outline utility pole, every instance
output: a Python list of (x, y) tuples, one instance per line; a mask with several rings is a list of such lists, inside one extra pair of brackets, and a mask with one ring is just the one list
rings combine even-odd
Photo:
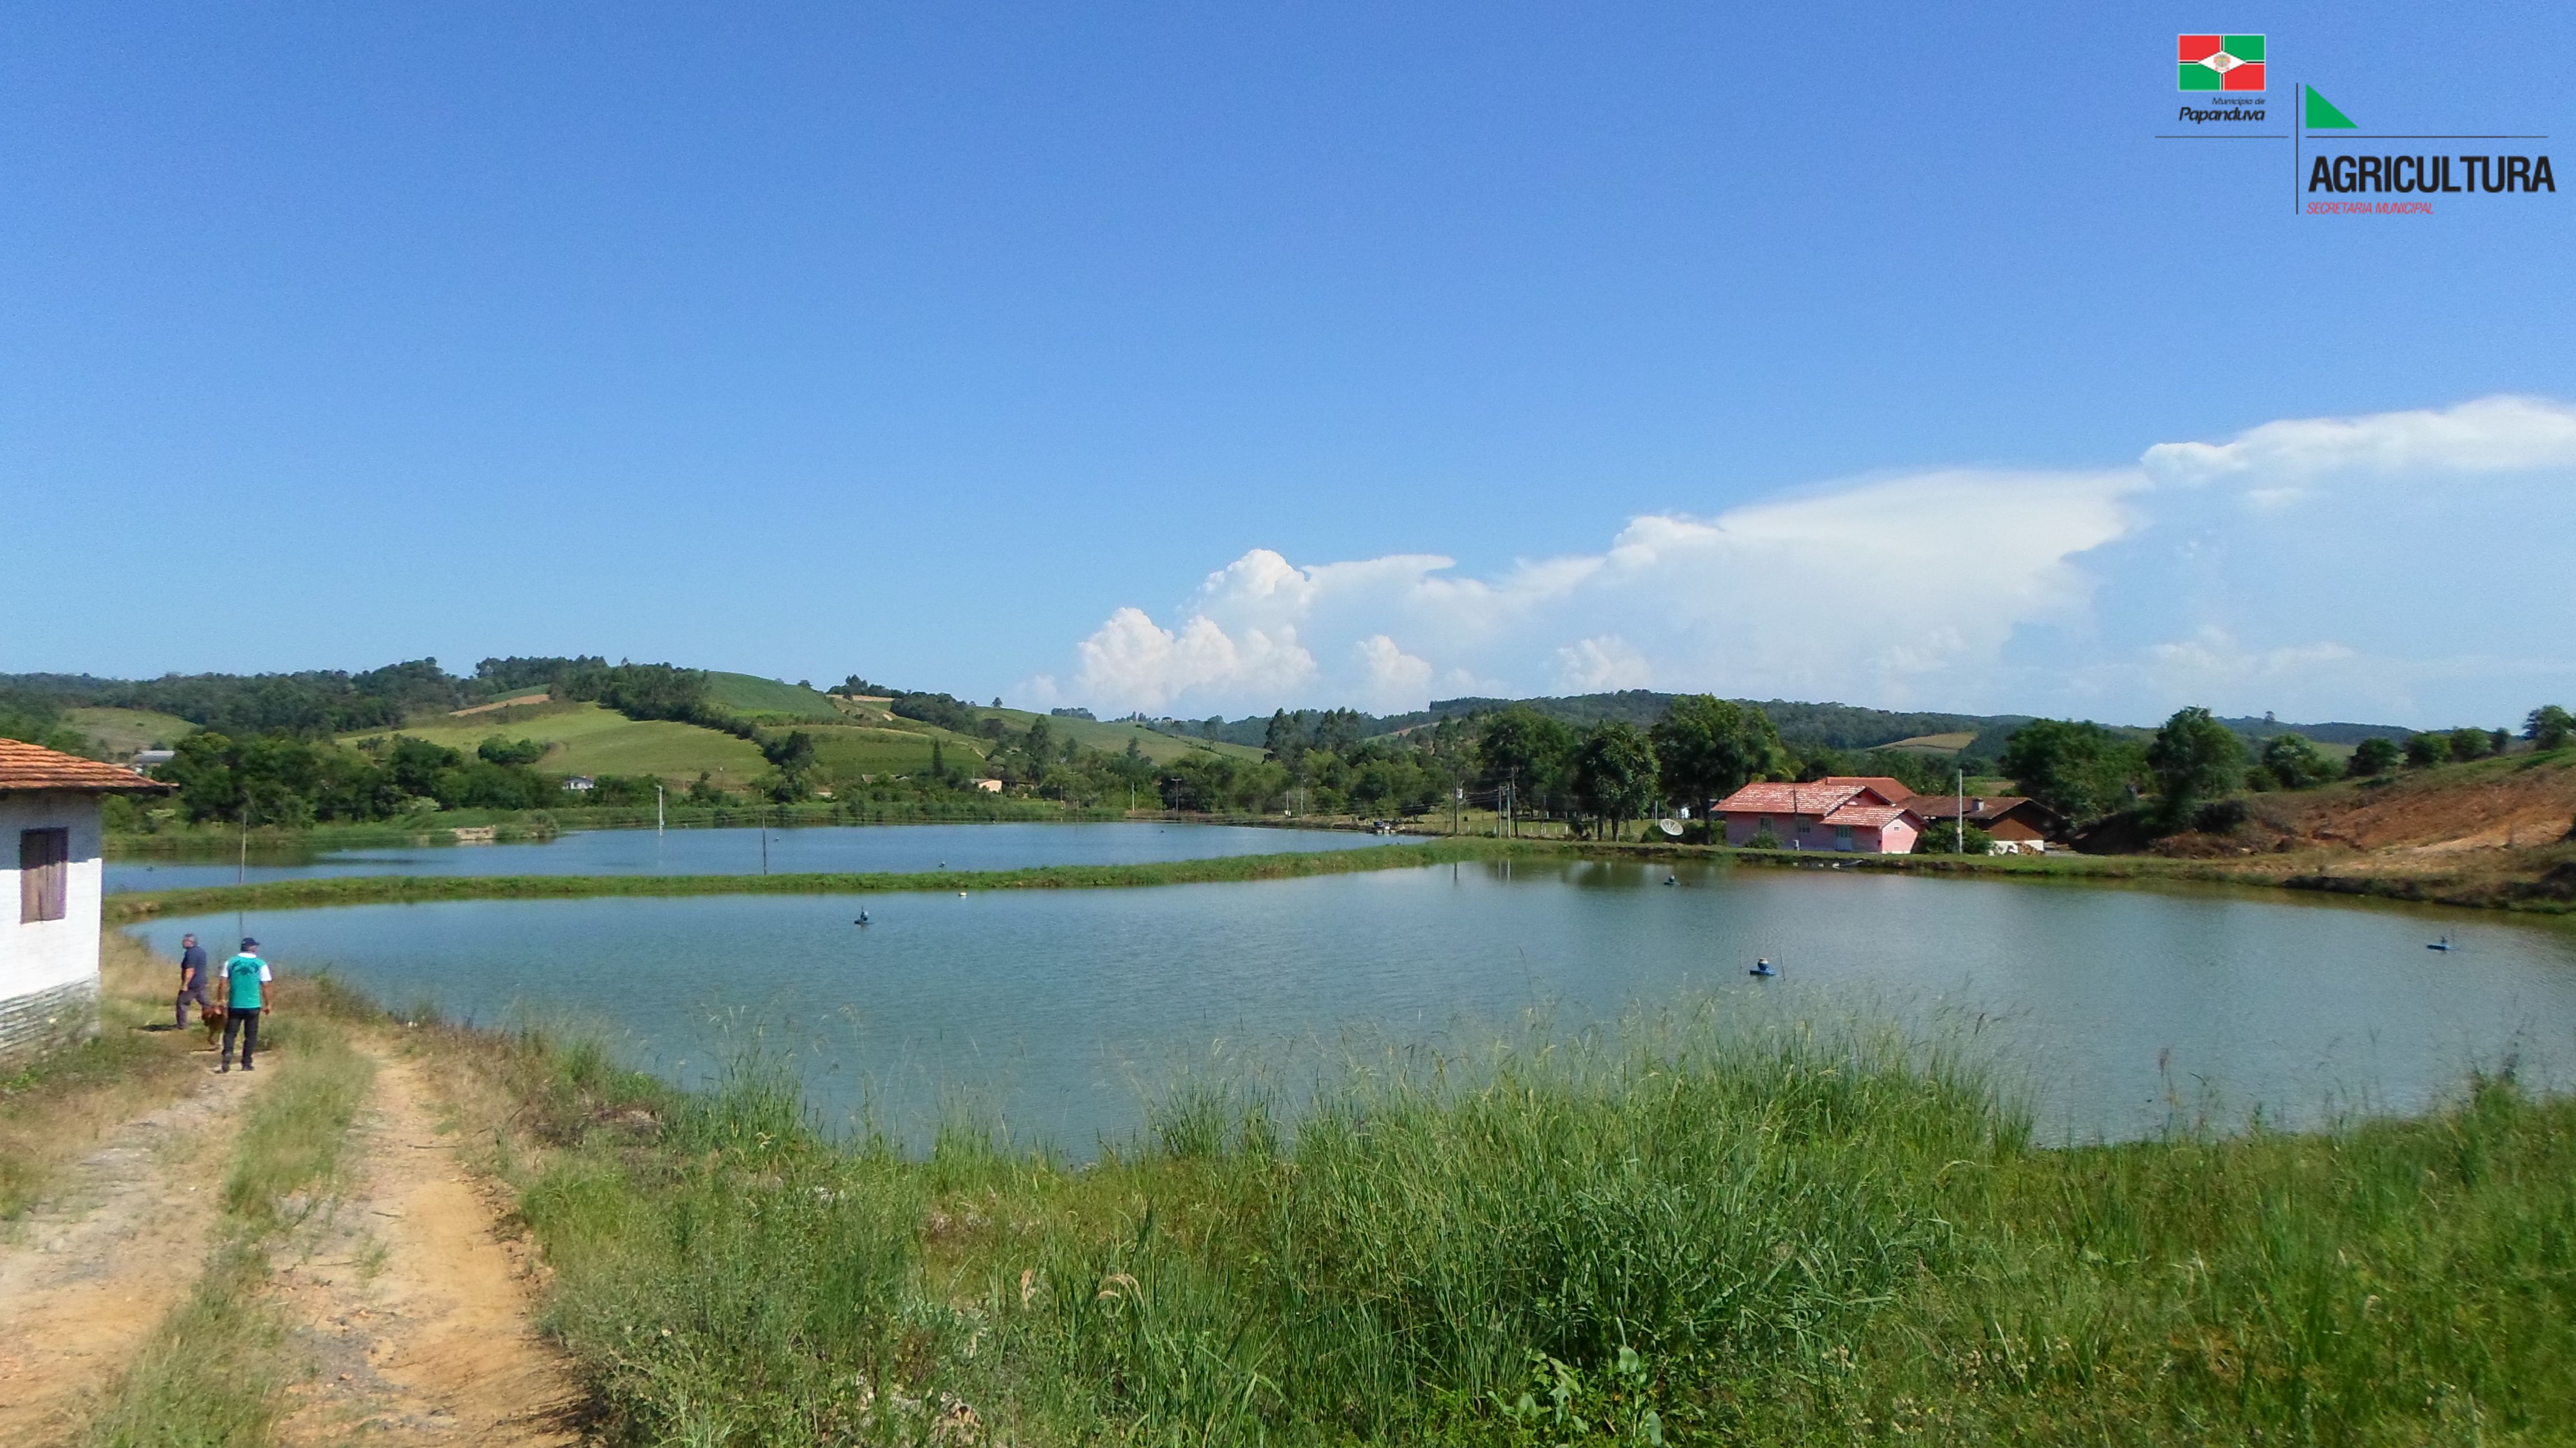
[(1460, 818), (1463, 802), (1463, 786), (1453, 786), (1453, 813), (1452, 836), (1456, 836), (1460, 831)]
[(656, 786), (657, 806), (657, 841), (665, 834), (666, 825), (665, 792), (663, 786), (657, 782)]
[(1964, 771), (1962, 767), (1957, 773), (1957, 800), (1958, 812), (1955, 817), (1954, 838), (1954, 853), (1964, 854)]

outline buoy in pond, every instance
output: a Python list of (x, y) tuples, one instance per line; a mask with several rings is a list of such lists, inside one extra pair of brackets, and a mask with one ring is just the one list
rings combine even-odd
[(1669, 873), (1666, 881), (1662, 882), (1667, 886), (1678, 886), (1678, 877)]
[(870, 917), (868, 912), (863, 911), (861, 915), (854, 920), (852, 924), (863, 927), (870, 923)]
[(1778, 972), (1766, 958), (1758, 958), (1755, 966), (1748, 971), (1749, 975), (1766, 978), (1775, 976)]
[(2431, 950), (2447, 952), (2454, 948), (2446, 933), (2438, 942), (2428, 943), (2427, 948)]

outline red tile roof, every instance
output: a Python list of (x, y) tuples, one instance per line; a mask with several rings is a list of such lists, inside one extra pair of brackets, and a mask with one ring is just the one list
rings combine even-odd
[(1859, 776), (1829, 776), (1818, 782), (1833, 785), (1857, 785), (1871, 789), (1890, 804), (1901, 804), (1913, 797), (1913, 791), (1901, 781), (1891, 777)]
[(0, 739), (0, 791), (53, 789), (58, 790), (152, 792), (171, 787), (130, 770), (14, 740)]
[(1755, 782), (1747, 785), (1714, 806), (1718, 813), (1821, 815), (1850, 803), (1906, 805), (1915, 798), (1899, 781), (1874, 777), (1833, 777), (1824, 780), (1800, 783)]

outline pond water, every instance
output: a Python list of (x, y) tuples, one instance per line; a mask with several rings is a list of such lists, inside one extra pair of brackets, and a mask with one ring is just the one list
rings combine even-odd
[[(765, 832), (766, 873), (855, 873), (1014, 869), (1049, 865), (1142, 863), (1309, 850), (1364, 848), (1402, 838), (1353, 832), (1137, 821), (1089, 823), (990, 823), (774, 828)], [(451, 875), (763, 874), (764, 832), (755, 828), (580, 831), (542, 843), (423, 846), (343, 850), (289, 863), (251, 863), (117, 859), (104, 862), (104, 887), (109, 893), (235, 883), (237, 876), (253, 882), (326, 876)]]
[[(792, 1053), (819, 1106), (840, 1121), (861, 1107), (917, 1145), (946, 1105), (966, 1102), (1023, 1142), (1044, 1140), (1079, 1156), (1139, 1124), (1143, 1089), (1218, 1051), (1290, 1067), (1357, 1039), (1463, 1048), (1537, 1006), (1568, 1022), (1704, 988), (1726, 1008), (1885, 1019), (1968, 1035), (2031, 1095), (2048, 1141), (2148, 1136), (2180, 1116), (2309, 1124), (2342, 1112), (2421, 1110), (2476, 1070), (2511, 1062), (2540, 1086), (2564, 1086), (2576, 1064), (2576, 931), (2489, 915), (2332, 903), (2272, 893), (2196, 893), (1713, 865), (1662, 866), (1528, 862), (1419, 868), (1290, 881), (1055, 892), (463, 902), (270, 913), (248, 921), (282, 970), (332, 968), (391, 1003), (427, 1002), (485, 1023), (527, 1016), (602, 1026), (636, 1062), (692, 1082), (753, 1037)], [(222, 942), (236, 923), (226, 914), (141, 927), (166, 952), (188, 928)], [(1780, 980), (1746, 977), (1756, 955), (1779, 963)]]

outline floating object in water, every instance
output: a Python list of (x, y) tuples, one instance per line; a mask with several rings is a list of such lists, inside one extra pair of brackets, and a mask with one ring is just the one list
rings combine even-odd
[(965, 898), (968, 892), (962, 889), (959, 893), (960, 898)]
[(1668, 873), (1668, 877), (1664, 883), (1667, 886), (1678, 886), (1678, 881), (1677, 876)]
[(2446, 952), (2451, 951), (2454, 947), (2446, 933), (2437, 942), (2429, 943), (2426, 948), (2432, 950)]
[(863, 910), (860, 916), (853, 921), (854, 925), (863, 927), (870, 924), (870, 917), (869, 913)]
[(1752, 976), (1767, 978), (1776, 976), (1778, 972), (1766, 958), (1758, 958), (1755, 966), (1749, 969), (1748, 974)]

